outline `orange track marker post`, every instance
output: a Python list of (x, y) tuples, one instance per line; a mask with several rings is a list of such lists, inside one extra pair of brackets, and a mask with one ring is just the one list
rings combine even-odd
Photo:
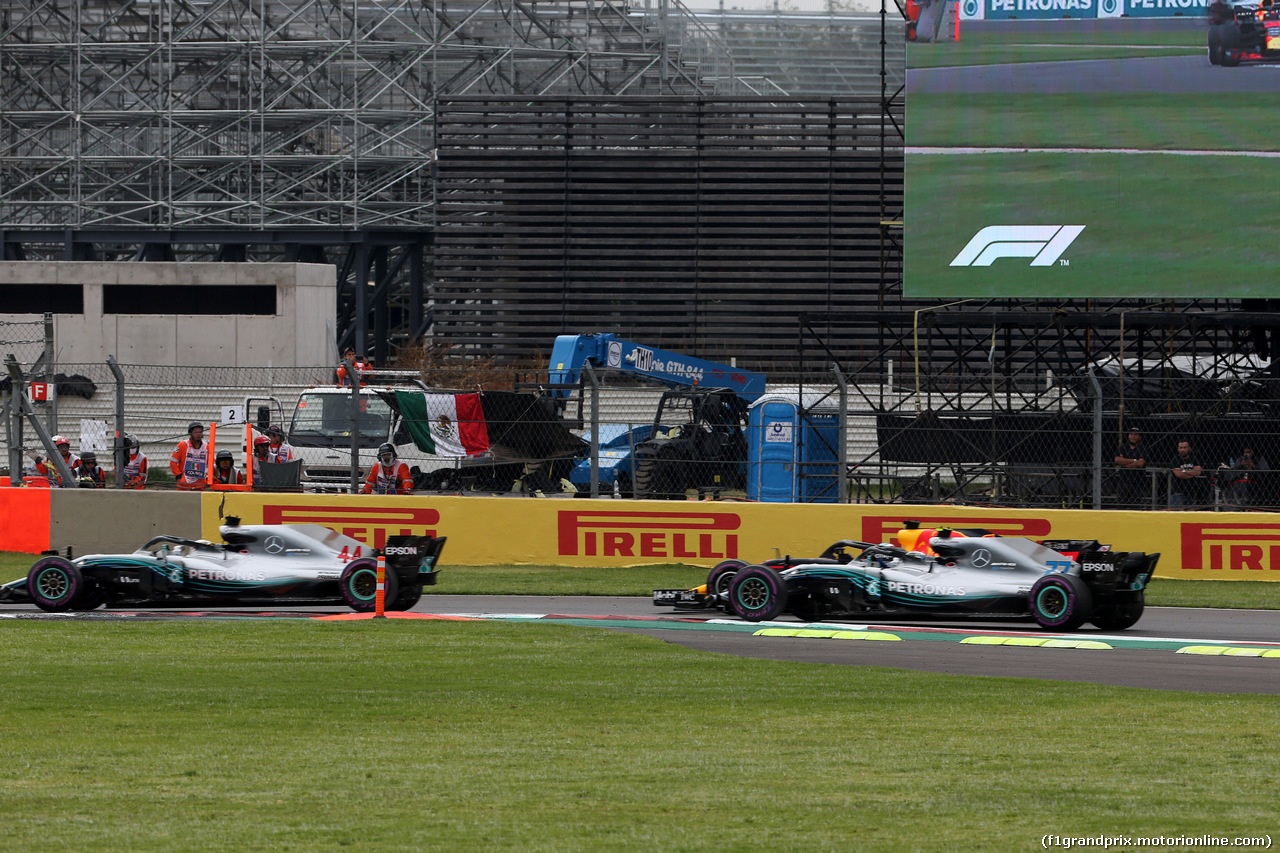
[(250, 490), (252, 489), (254, 480), (254, 466), (253, 431), (252, 425), (246, 422), (245, 427), (245, 437), (247, 480), (246, 486)]
[(214, 480), (216, 436), (216, 429), (217, 423), (209, 423), (209, 431), (208, 440), (206, 443), (206, 487), (212, 490), (214, 487)]
[(385, 618), (385, 576), (386, 568), (384, 555), (379, 554), (377, 558), (377, 574), (375, 600), (375, 618)]

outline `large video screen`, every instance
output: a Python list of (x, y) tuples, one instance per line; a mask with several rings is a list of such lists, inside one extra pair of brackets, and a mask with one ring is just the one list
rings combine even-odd
[(1181, 0), (967, 0), (940, 2), (925, 4), (916, 38), (907, 45), (904, 291), (908, 296), (1052, 298), (1121, 297), (1280, 297), (1280, 2), (1272, 9), (1216, 7), (1221, 22), (1213, 24), (1204, 4)]

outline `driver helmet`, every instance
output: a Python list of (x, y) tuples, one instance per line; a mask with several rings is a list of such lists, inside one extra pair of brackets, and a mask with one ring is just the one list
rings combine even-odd
[(379, 446), (377, 453), (379, 460), (385, 465), (389, 465), (396, 459), (396, 451), (394, 446), (390, 443), (384, 443)]
[(224, 461), (230, 463), (234, 463), (234, 457), (231, 451), (225, 449), (217, 451), (215, 458), (215, 463), (220, 467), (224, 467), (220, 464)]

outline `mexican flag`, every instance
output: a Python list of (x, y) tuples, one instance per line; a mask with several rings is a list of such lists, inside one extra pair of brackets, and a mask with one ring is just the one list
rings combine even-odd
[(490, 444), (485, 416), (479, 394), (430, 394), (396, 391), (398, 407), (417, 447), (428, 453), (445, 457), (460, 457), (473, 456), (489, 451)]
[(579, 455), (589, 445), (572, 432), (553, 401), (540, 392), (500, 390), (458, 394), (454, 393), (396, 390), (377, 392), (402, 418), (416, 447), (425, 452), (448, 457), (463, 457), (489, 451), (495, 459), (507, 462), (536, 462)]

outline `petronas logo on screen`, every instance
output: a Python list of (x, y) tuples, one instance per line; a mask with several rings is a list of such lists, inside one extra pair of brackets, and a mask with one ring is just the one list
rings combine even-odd
[(980, 230), (950, 263), (951, 267), (978, 267), (989, 266), (996, 260), (1002, 258), (1031, 258), (1030, 266), (1051, 266), (1057, 263), (1066, 250), (1086, 227), (1082, 225), (1050, 225), (1046, 226), (989, 226)]

